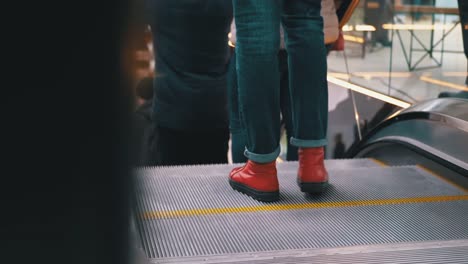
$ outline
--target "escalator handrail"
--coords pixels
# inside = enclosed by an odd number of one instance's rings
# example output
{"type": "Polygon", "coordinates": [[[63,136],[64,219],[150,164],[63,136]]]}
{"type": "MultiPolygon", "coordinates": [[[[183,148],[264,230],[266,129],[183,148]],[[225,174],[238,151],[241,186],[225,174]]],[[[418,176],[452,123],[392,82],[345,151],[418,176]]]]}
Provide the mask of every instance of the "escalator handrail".
{"type": "MultiPolygon", "coordinates": [[[[378,141],[374,137],[379,131],[396,123],[409,120],[427,120],[435,122],[461,130],[468,134],[468,100],[455,98],[442,98],[429,100],[399,111],[390,116],[380,123],[364,136],[362,140],[352,145],[346,154],[347,158],[354,158],[364,149],[378,141]]],[[[407,140],[406,144],[411,141],[407,140]]]]}

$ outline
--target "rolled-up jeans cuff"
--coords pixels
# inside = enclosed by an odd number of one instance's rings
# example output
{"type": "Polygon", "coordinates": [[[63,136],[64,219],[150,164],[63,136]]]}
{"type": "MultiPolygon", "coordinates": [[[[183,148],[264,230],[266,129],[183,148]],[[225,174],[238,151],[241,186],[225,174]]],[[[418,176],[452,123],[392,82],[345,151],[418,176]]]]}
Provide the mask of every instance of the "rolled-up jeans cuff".
{"type": "Polygon", "coordinates": [[[274,161],[279,156],[281,149],[279,145],[278,147],[274,152],[266,154],[258,154],[248,151],[247,147],[244,152],[244,155],[250,160],[259,163],[268,163],[274,161]]]}
{"type": "Polygon", "coordinates": [[[327,144],[327,139],[311,140],[304,140],[291,137],[290,141],[291,145],[298,147],[319,147],[326,146],[327,144]]]}

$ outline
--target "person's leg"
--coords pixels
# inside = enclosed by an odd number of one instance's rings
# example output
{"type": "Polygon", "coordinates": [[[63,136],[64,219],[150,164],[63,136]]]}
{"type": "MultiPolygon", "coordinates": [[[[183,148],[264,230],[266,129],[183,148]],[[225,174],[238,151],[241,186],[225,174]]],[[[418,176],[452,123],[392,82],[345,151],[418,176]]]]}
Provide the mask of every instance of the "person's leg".
{"type": "Polygon", "coordinates": [[[200,131],[182,130],[176,130],[169,128],[158,126],[157,128],[157,137],[155,146],[157,154],[157,160],[155,165],[161,165],[165,166],[174,165],[214,164],[223,163],[227,163],[227,157],[229,133],[228,129],[216,129],[200,131]]]}
{"type": "Polygon", "coordinates": [[[248,159],[256,162],[263,163],[274,161],[279,153],[280,116],[279,95],[279,80],[277,55],[279,48],[279,2],[274,0],[233,0],[237,33],[236,50],[237,61],[236,63],[241,119],[247,135],[247,148],[245,153],[248,159]]]}
{"type": "Polygon", "coordinates": [[[364,23],[368,25],[374,26],[376,29],[371,35],[371,39],[372,45],[375,45],[377,40],[377,35],[380,33],[378,32],[382,29],[378,25],[379,20],[378,15],[380,3],[376,0],[365,0],[364,5],[364,23]]]}
{"type": "Polygon", "coordinates": [[[238,91],[236,66],[236,57],[235,51],[231,57],[228,72],[228,97],[229,119],[229,125],[231,136],[231,151],[232,159],[234,163],[239,163],[246,162],[247,158],[245,157],[244,152],[246,145],[246,136],[242,127],[241,123],[239,110],[238,91]]]}
{"type": "Polygon", "coordinates": [[[280,41],[279,23],[280,17],[280,8],[278,0],[233,0],[237,36],[236,45],[236,63],[240,109],[240,117],[242,125],[245,129],[247,142],[245,153],[248,161],[244,167],[234,169],[230,174],[229,182],[233,189],[244,193],[260,201],[275,201],[279,199],[279,187],[275,161],[279,154],[280,118],[279,89],[279,80],[277,54],[279,49],[280,41]]]}
{"type": "Polygon", "coordinates": [[[323,40],[323,23],[320,14],[320,0],[297,0],[295,1],[285,1],[283,20],[285,31],[288,56],[290,93],[292,97],[294,136],[290,141],[295,145],[299,147],[321,147],[326,145],[327,124],[328,112],[328,93],[326,76],[327,72],[326,50],[323,40]]]}
{"type": "Polygon", "coordinates": [[[195,151],[194,155],[197,159],[195,164],[218,164],[227,163],[228,144],[229,136],[229,128],[222,128],[206,131],[202,131],[197,133],[197,138],[192,139],[199,142],[198,151],[195,151]]]}
{"type": "Polygon", "coordinates": [[[290,143],[290,138],[294,135],[293,128],[292,114],[291,103],[291,98],[289,88],[289,77],[287,57],[287,52],[284,50],[280,50],[278,57],[279,64],[280,82],[280,95],[281,113],[282,119],[284,123],[286,132],[287,144],[287,150],[286,159],[289,161],[294,161],[298,160],[298,148],[290,143]]]}
{"type": "MultiPolygon", "coordinates": [[[[422,14],[419,12],[414,12],[416,13],[412,13],[413,17],[415,21],[419,21],[422,14]]],[[[422,0],[413,0],[409,3],[412,5],[420,5],[422,4],[421,1],[422,0]]]]}
{"type": "Polygon", "coordinates": [[[156,126],[155,131],[157,135],[155,144],[154,145],[155,149],[154,151],[157,158],[155,165],[165,166],[176,165],[180,165],[191,164],[192,152],[188,151],[194,149],[194,143],[191,139],[187,137],[188,133],[182,131],[169,128],[161,126],[156,126]]]}
{"type": "Polygon", "coordinates": [[[327,143],[328,102],[326,49],[324,44],[323,21],[320,14],[321,0],[299,0],[291,1],[283,0],[283,5],[282,21],[285,31],[289,70],[290,88],[292,100],[294,135],[291,139],[291,143],[299,148],[299,156],[300,168],[298,173],[301,190],[307,192],[321,191],[328,181],[328,176],[323,164],[324,153],[323,148],[327,143]]]}
{"type": "MultiPolygon", "coordinates": [[[[463,43],[465,55],[468,60],[468,2],[465,0],[458,0],[458,6],[462,30],[463,43]]],[[[468,85],[468,75],[465,81],[465,84],[468,85]]],[[[468,71],[468,64],[467,66],[467,73],[468,71]]]]}
{"type": "Polygon", "coordinates": [[[392,23],[393,19],[393,13],[391,10],[393,9],[393,5],[392,5],[390,0],[380,0],[380,5],[378,11],[377,18],[378,16],[378,24],[377,22],[378,30],[374,33],[376,33],[376,41],[381,43],[384,47],[390,47],[391,43],[389,39],[389,30],[382,28],[383,24],[390,23],[392,23]]]}

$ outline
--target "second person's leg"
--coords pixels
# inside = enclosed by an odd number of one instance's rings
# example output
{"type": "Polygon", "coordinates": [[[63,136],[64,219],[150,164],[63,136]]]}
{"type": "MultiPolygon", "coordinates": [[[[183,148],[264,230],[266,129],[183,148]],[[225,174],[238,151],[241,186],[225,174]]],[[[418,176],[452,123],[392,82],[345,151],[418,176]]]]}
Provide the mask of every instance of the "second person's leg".
{"type": "Polygon", "coordinates": [[[278,57],[279,64],[280,82],[280,92],[281,112],[282,120],[283,120],[286,132],[287,148],[286,161],[298,161],[298,148],[291,144],[290,140],[294,133],[292,117],[291,100],[290,92],[289,87],[289,74],[287,58],[288,58],[286,50],[280,50],[278,57]]]}
{"type": "Polygon", "coordinates": [[[328,177],[323,163],[324,155],[323,147],[327,144],[328,100],[326,48],[324,44],[323,21],[320,14],[321,0],[297,0],[291,1],[283,0],[282,21],[286,39],[286,46],[288,54],[289,76],[289,81],[292,100],[294,134],[290,142],[299,148],[299,164],[298,181],[302,191],[307,192],[320,192],[327,185],[328,177]]]}
{"type": "Polygon", "coordinates": [[[246,134],[247,144],[245,152],[248,162],[244,167],[235,169],[230,173],[230,183],[233,188],[261,201],[273,201],[279,199],[279,187],[277,177],[275,161],[279,154],[280,120],[279,86],[278,62],[277,57],[280,41],[279,25],[280,21],[280,8],[278,0],[233,0],[234,14],[237,34],[236,47],[236,63],[241,121],[246,134]]]}
{"type": "Polygon", "coordinates": [[[240,163],[248,161],[244,154],[245,149],[246,145],[246,138],[244,130],[241,123],[239,107],[238,92],[237,76],[236,67],[236,56],[234,51],[229,64],[228,73],[228,97],[229,119],[229,125],[231,136],[231,151],[232,159],[233,163],[240,163]]]}
{"type": "Polygon", "coordinates": [[[234,0],[234,13],[237,33],[236,50],[236,63],[241,120],[246,131],[247,137],[247,148],[245,153],[248,159],[257,162],[264,163],[274,161],[279,153],[280,116],[279,95],[279,80],[277,55],[279,48],[279,37],[280,9],[277,0],[234,0]]]}

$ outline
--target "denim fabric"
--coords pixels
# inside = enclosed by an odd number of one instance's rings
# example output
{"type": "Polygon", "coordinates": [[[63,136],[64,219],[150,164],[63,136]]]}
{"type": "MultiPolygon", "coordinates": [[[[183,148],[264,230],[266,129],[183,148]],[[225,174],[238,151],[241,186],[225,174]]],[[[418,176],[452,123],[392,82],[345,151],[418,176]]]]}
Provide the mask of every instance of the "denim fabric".
{"type": "Polygon", "coordinates": [[[298,160],[298,147],[291,144],[290,139],[294,135],[294,131],[292,117],[292,113],[291,100],[289,86],[289,75],[287,59],[287,52],[284,50],[280,50],[278,57],[279,63],[280,85],[280,105],[282,121],[284,125],[286,132],[287,144],[286,161],[294,161],[298,160]]]}
{"type": "Polygon", "coordinates": [[[242,126],[239,109],[238,94],[237,77],[236,66],[236,57],[234,52],[229,65],[228,74],[228,98],[229,120],[229,127],[231,135],[231,147],[232,161],[235,163],[242,163],[248,161],[244,154],[246,146],[246,137],[245,132],[242,126]]]}
{"type": "Polygon", "coordinates": [[[326,52],[324,44],[323,23],[320,13],[321,0],[296,0],[292,1],[282,0],[233,0],[235,21],[237,30],[236,61],[237,78],[241,122],[246,134],[247,158],[257,162],[267,162],[272,161],[276,158],[273,154],[279,153],[280,121],[280,80],[278,71],[279,27],[281,20],[285,33],[285,41],[288,54],[289,76],[289,83],[292,106],[293,126],[295,142],[300,142],[298,146],[319,145],[324,146],[326,142],[327,119],[328,111],[328,99],[326,75],[326,52]]]}
{"type": "Polygon", "coordinates": [[[275,160],[279,155],[281,151],[280,146],[278,146],[273,152],[265,154],[258,154],[251,152],[247,149],[245,149],[244,154],[248,159],[254,161],[258,163],[268,163],[275,160]]]}
{"type": "MultiPolygon", "coordinates": [[[[246,134],[241,124],[239,109],[237,79],[236,69],[235,68],[236,62],[234,53],[231,60],[229,68],[228,89],[228,99],[231,140],[231,149],[232,159],[234,163],[241,163],[246,161],[247,159],[244,154],[246,145],[246,134]]],[[[280,81],[280,105],[282,122],[285,127],[287,140],[287,147],[286,160],[291,161],[298,160],[298,148],[290,144],[290,140],[293,134],[291,102],[289,90],[289,84],[287,58],[287,54],[285,50],[280,50],[278,54],[280,81]]]]}

